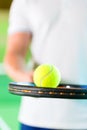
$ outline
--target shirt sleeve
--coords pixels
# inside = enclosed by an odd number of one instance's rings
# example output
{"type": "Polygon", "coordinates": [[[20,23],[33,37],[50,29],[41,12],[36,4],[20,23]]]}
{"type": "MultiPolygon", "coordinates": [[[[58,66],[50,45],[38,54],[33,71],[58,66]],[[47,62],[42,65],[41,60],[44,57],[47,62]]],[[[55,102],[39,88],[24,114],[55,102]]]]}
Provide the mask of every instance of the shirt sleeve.
{"type": "Polygon", "coordinates": [[[9,21],[8,34],[10,34],[18,32],[31,32],[31,26],[29,24],[28,20],[27,20],[25,11],[26,9],[26,3],[25,5],[24,0],[13,0],[10,8],[9,17],[9,21]]]}

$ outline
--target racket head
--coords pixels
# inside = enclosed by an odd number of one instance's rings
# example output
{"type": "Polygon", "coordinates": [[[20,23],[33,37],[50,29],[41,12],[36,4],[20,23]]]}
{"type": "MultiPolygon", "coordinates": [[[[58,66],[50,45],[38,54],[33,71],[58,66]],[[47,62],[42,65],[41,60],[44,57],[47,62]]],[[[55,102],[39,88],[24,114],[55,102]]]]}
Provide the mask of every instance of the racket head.
{"type": "Polygon", "coordinates": [[[87,99],[87,85],[83,85],[67,84],[61,84],[56,88],[46,88],[34,86],[36,85],[34,83],[22,82],[11,82],[10,84],[9,82],[9,86],[8,89],[11,94],[13,94],[21,96],[28,96],[42,98],[58,98],[73,99],[87,99]]]}

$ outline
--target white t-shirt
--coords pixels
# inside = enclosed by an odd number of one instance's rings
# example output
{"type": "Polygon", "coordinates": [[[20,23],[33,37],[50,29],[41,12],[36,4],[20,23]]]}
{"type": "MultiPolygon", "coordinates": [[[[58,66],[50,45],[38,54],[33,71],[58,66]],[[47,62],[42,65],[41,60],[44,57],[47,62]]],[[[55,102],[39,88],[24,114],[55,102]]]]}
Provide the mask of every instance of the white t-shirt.
{"type": "MultiPolygon", "coordinates": [[[[87,73],[86,69],[87,63],[87,0],[14,0],[11,7],[10,15],[10,19],[9,34],[11,34],[17,32],[24,31],[31,32],[33,35],[31,50],[32,48],[32,54],[35,61],[40,64],[44,63],[48,63],[53,64],[60,70],[62,78],[61,83],[82,84],[87,84],[87,73]]],[[[28,125],[51,128],[53,129],[55,128],[78,129],[87,129],[87,101],[85,100],[72,100],[66,99],[38,98],[26,97],[22,97],[22,101],[21,106],[19,120],[20,118],[20,121],[28,125]]]]}

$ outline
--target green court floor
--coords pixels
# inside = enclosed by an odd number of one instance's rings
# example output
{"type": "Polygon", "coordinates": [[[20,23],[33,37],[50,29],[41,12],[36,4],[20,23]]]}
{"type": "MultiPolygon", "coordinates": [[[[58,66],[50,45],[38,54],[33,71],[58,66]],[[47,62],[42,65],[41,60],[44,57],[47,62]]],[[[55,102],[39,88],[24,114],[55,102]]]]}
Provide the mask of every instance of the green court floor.
{"type": "Polygon", "coordinates": [[[10,77],[9,79],[8,76],[4,75],[0,75],[0,118],[2,121],[0,123],[0,130],[17,130],[19,129],[18,116],[19,109],[20,103],[20,97],[18,96],[13,95],[8,92],[8,85],[11,81],[10,77]],[[10,129],[4,129],[5,125],[10,129]],[[3,123],[3,127],[2,125],[3,123]]]}
{"type": "Polygon", "coordinates": [[[8,20],[8,10],[0,10],[0,63],[4,62],[3,61],[6,48],[7,36],[8,20]]]}
{"type": "Polygon", "coordinates": [[[19,130],[19,125],[17,117],[18,115],[19,103],[18,105],[15,101],[13,105],[13,103],[10,103],[6,104],[8,103],[0,104],[0,120],[3,120],[1,121],[0,122],[0,130],[19,130]],[[7,127],[6,128],[6,129],[3,128],[7,127]]]}

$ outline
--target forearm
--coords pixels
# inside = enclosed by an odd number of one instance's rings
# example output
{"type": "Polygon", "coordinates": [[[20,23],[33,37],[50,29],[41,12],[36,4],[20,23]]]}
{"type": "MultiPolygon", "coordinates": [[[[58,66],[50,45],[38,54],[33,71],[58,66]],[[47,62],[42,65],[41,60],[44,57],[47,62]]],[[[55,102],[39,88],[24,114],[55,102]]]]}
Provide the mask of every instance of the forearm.
{"type": "Polygon", "coordinates": [[[26,79],[29,77],[27,77],[27,73],[28,73],[26,69],[26,65],[24,59],[21,57],[17,55],[17,57],[12,54],[7,56],[6,55],[5,62],[5,68],[7,73],[13,80],[18,81],[26,81],[24,80],[28,81],[30,79],[26,79]]]}
{"type": "Polygon", "coordinates": [[[29,38],[28,34],[18,34],[11,36],[8,41],[8,43],[5,59],[5,66],[7,74],[14,80],[19,82],[19,81],[23,82],[24,81],[30,81],[28,82],[32,81],[32,77],[31,72],[30,72],[25,68],[27,68],[25,60],[26,54],[28,50],[28,44],[29,46],[28,42],[30,41],[30,36],[29,38]]]}

